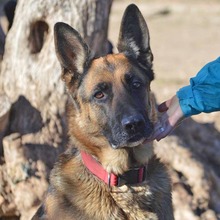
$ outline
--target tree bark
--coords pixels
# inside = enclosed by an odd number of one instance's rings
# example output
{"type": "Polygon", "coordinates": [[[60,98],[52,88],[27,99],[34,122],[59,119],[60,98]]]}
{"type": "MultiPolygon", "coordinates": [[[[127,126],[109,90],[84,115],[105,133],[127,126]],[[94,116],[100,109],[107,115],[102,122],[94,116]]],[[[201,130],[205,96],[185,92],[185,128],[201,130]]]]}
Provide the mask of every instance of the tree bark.
{"type": "Polygon", "coordinates": [[[21,219],[29,219],[39,204],[48,186],[48,175],[58,155],[64,150],[67,140],[66,130],[65,109],[67,98],[65,91],[64,84],[60,79],[61,69],[56,57],[54,48],[53,31],[54,23],[62,21],[69,24],[79,31],[90,46],[93,53],[98,56],[107,53],[108,46],[107,39],[108,21],[112,0],[31,0],[27,1],[23,0],[19,0],[17,5],[13,24],[6,38],[5,52],[2,64],[0,78],[0,120],[1,124],[0,131],[0,151],[1,155],[0,176],[2,180],[0,184],[0,216],[21,216],[21,219]]]}

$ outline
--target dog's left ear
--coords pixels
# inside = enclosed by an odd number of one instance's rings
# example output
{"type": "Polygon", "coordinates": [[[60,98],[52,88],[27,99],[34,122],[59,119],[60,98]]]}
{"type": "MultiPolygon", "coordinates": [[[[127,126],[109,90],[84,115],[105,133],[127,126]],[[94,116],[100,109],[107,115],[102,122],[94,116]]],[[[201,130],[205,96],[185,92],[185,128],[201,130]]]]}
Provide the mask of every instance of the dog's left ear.
{"type": "Polygon", "coordinates": [[[150,40],[148,28],[146,23],[141,13],[137,7],[136,5],[132,4],[127,7],[125,11],[122,19],[119,37],[118,48],[119,52],[125,53],[126,55],[131,57],[135,59],[140,63],[145,66],[152,67],[153,56],[150,47],[150,40]]]}

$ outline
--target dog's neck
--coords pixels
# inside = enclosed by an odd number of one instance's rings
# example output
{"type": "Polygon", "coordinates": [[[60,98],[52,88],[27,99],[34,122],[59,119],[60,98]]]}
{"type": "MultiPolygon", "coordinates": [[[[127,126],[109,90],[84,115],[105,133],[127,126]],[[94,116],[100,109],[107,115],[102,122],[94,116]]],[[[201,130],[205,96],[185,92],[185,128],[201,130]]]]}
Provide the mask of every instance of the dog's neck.
{"type": "Polygon", "coordinates": [[[106,171],[110,173],[114,173],[118,175],[122,174],[131,169],[134,167],[140,167],[147,164],[149,160],[154,154],[153,147],[152,143],[146,143],[148,144],[138,146],[133,148],[124,148],[118,149],[116,150],[109,147],[103,148],[101,150],[97,156],[98,159],[106,171]]]}
{"type": "Polygon", "coordinates": [[[81,150],[81,154],[82,160],[84,164],[88,169],[91,173],[110,186],[118,186],[135,184],[143,182],[145,180],[146,172],[146,166],[134,167],[125,172],[121,175],[116,175],[113,173],[108,173],[96,159],[91,155],[81,150]]]}

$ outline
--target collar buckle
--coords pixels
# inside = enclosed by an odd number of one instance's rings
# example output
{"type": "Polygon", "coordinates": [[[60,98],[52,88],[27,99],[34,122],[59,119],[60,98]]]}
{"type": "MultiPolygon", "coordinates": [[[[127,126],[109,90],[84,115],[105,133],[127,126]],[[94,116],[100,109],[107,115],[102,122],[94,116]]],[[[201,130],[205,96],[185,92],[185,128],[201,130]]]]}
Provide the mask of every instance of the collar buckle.
{"type": "Polygon", "coordinates": [[[126,184],[131,185],[139,183],[141,183],[145,180],[146,174],[146,168],[145,166],[141,166],[143,167],[133,168],[130,170],[129,170],[122,175],[119,175],[118,178],[118,182],[117,186],[119,187],[126,184]]]}

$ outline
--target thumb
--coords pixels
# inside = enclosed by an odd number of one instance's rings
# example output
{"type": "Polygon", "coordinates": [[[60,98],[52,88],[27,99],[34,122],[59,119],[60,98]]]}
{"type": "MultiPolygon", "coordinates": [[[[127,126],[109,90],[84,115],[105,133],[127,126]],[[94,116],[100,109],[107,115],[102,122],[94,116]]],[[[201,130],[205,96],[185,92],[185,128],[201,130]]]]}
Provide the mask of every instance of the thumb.
{"type": "Polygon", "coordinates": [[[164,112],[168,110],[171,103],[172,99],[170,99],[162,103],[158,106],[158,111],[160,112],[164,112]]]}

